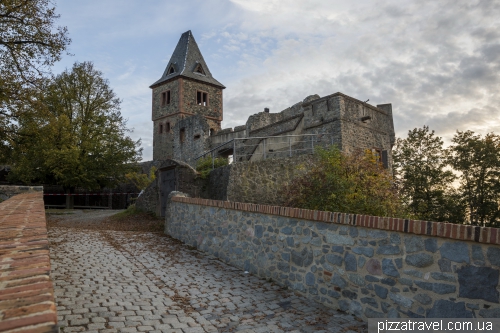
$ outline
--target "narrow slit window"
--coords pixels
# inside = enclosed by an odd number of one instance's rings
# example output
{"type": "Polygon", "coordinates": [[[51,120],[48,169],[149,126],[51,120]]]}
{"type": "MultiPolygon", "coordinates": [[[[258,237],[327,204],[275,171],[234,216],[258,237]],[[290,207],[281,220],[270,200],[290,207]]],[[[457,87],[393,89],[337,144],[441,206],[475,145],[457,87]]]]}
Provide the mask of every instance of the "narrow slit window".
{"type": "Polygon", "coordinates": [[[171,92],[170,90],[166,92],[166,104],[170,104],[171,102],[171,92]]]}
{"type": "Polygon", "coordinates": [[[159,133],[162,134],[163,130],[163,126],[161,123],[159,126],[159,133]]]}
{"type": "Polygon", "coordinates": [[[170,122],[168,122],[166,123],[166,127],[165,131],[168,133],[169,133],[171,129],[170,122]]]}
{"type": "Polygon", "coordinates": [[[161,95],[161,106],[165,106],[166,102],[167,95],[166,97],[166,92],[163,92],[161,95]]]}
{"type": "Polygon", "coordinates": [[[185,128],[181,128],[180,131],[180,141],[182,144],[185,140],[185,128]]]}
{"type": "Polygon", "coordinates": [[[196,140],[200,139],[201,135],[200,134],[196,134],[194,137],[194,140],[196,140]]]}

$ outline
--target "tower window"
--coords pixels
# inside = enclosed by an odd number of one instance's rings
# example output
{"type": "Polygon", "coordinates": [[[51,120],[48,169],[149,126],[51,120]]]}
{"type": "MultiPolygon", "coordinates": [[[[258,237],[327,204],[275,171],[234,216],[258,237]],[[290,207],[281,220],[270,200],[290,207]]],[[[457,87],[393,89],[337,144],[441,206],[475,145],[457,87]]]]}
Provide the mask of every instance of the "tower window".
{"type": "Polygon", "coordinates": [[[197,91],[197,104],[200,105],[204,106],[208,106],[208,93],[200,91],[197,91]]]}
{"type": "Polygon", "coordinates": [[[212,136],[214,135],[215,131],[213,128],[210,128],[209,135],[212,136]]]}
{"type": "Polygon", "coordinates": [[[201,135],[200,134],[196,134],[194,137],[194,140],[196,140],[200,139],[201,135]]]}
{"type": "Polygon", "coordinates": [[[173,65],[169,68],[168,73],[168,75],[175,73],[175,69],[173,65]]]}
{"type": "Polygon", "coordinates": [[[198,64],[195,68],[194,72],[198,74],[205,75],[206,75],[201,64],[198,64]]]}
{"type": "Polygon", "coordinates": [[[162,93],[161,104],[161,106],[163,106],[167,105],[171,103],[171,91],[169,90],[167,91],[162,93]]]}
{"type": "Polygon", "coordinates": [[[168,122],[166,124],[166,128],[165,130],[168,134],[170,132],[171,128],[170,122],[168,122]]]}
{"type": "Polygon", "coordinates": [[[185,140],[185,128],[181,128],[180,131],[180,141],[182,144],[185,140]]]}
{"type": "Polygon", "coordinates": [[[161,123],[159,126],[159,133],[162,134],[163,130],[163,126],[161,123]]]}

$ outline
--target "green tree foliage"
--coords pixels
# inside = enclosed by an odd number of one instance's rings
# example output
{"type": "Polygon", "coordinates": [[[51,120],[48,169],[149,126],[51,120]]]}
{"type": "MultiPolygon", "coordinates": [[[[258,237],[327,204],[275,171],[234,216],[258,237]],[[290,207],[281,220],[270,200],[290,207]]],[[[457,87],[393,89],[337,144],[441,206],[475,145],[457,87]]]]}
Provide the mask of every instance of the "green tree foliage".
{"type": "Polygon", "coordinates": [[[367,150],[364,154],[352,155],[345,155],[334,146],[328,149],[318,148],[313,158],[303,166],[304,174],[291,182],[285,190],[284,197],[288,198],[286,204],[287,206],[319,210],[383,216],[403,217],[404,212],[392,182],[392,177],[371,152],[367,150]]]}
{"type": "Polygon", "coordinates": [[[462,132],[458,131],[452,140],[452,145],[450,149],[449,164],[457,171],[461,173],[459,191],[463,200],[466,204],[470,223],[474,225],[487,226],[494,226],[498,227],[500,224],[500,212],[499,208],[500,198],[500,136],[490,133],[483,138],[479,135],[474,135],[474,132],[470,131],[462,132]]]}
{"type": "Polygon", "coordinates": [[[43,91],[34,97],[30,106],[26,108],[19,118],[19,135],[13,143],[12,170],[9,179],[26,183],[36,182],[61,185],[70,190],[79,187],[94,189],[113,186],[123,178],[137,162],[141,152],[138,148],[140,141],[134,142],[127,134],[126,122],[120,112],[120,101],[110,87],[106,79],[102,78],[102,73],[93,68],[92,62],[74,63],[73,68],[45,82],[43,91]]]}
{"type": "Polygon", "coordinates": [[[463,222],[464,216],[464,210],[459,197],[453,190],[452,185],[456,177],[452,171],[446,168],[447,164],[446,155],[441,138],[435,135],[434,131],[430,131],[428,126],[421,128],[416,128],[408,132],[408,137],[404,139],[398,138],[393,151],[393,165],[401,197],[410,212],[418,218],[424,220],[459,222],[463,222]]]}
{"type": "Polygon", "coordinates": [[[215,168],[221,167],[227,165],[228,165],[228,159],[226,158],[214,158],[214,160],[211,156],[207,156],[203,158],[200,158],[197,162],[196,169],[199,173],[200,174],[200,178],[205,179],[209,176],[210,172],[215,168]]]}
{"type": "Polygon", "coordinates": [[[42,78],[54,62],[60,60],[60,56],[70,42],[66,27],[55,27],[55,21],[59,16],[55,14],[55,10],[50,0],[0,0],[0,160],[5,160],[11,136],[17,134],[17,121],[21,105],[26,103],[25,98],[34,94],[33,90],[39,89],[42,78]]]}
{"type": "Polygon", "coordinates": [[[125,177],[128,181],[135,185],[139,190],[143,190],[151,184],[156,178],[155,173],[157,169],[153,166],[150,170],[149,174],[150,175],[136,172],[131,172],[126,174],[125,177]]]}

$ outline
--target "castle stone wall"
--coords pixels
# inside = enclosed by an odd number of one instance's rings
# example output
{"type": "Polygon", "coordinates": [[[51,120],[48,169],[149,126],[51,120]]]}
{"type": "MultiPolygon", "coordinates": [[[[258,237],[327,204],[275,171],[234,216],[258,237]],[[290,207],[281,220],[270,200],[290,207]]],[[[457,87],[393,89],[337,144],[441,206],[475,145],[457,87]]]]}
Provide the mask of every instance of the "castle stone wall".
{"type": "Polygon", "coordinates": [[[496,318],[500,317],[499,293],[500,251],[500,234],[497,229],[440,223],[316,211],[233,202],[173,197],[167,212],[165,232],[175,238],[213,255],[234,266],[293,289],[313,300],[363,318],[394,318],[398,317],[421,318],[496,318]]]}

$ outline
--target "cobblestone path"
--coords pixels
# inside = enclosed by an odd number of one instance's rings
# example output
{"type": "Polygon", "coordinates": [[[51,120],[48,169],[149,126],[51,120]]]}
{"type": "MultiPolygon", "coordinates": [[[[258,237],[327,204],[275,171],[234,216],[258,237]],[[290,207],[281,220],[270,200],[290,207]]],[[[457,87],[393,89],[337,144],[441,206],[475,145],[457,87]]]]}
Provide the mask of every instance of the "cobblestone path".
{"type": "Polygon", "coordinates": [[[366,325],[353,317],[324,307],[269,282],[227,265],[212,257],[192,249],[173,239],[158,233],[146,232],[96,230],[60,227],[50,227],[49,232],[52,270],[51,274],[55,284],[56,299],[61,332],[271,332],[366,332],[366,325]]]}

